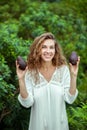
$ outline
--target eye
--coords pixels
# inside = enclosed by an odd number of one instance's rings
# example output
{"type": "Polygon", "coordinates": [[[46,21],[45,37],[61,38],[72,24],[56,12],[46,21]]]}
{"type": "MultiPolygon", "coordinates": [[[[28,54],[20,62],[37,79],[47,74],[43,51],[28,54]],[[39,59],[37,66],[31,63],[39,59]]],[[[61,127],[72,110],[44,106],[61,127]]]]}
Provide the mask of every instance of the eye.
{"type": "Polygon", "coordinates": [[[42,48],[46,48],[46,45],[42,45],[42,48]]]}
{"type": "Polygon", "coordinates": [[[55,46],[50,46],[50,49],[55,49],[55,46]]]}

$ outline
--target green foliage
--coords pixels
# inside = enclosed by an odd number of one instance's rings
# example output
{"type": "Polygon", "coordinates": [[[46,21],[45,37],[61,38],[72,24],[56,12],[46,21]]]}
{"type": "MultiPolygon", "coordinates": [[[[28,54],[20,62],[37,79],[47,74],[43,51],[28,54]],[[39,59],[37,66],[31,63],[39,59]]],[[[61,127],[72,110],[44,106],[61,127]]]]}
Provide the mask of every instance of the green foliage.
{"type": "Polygon", "coordinates": [[[86,128],[87,116],[87,110],[86,112],[87,106],[87,61],[86,55],[87,49],[87,31],[86,33],[87,27],[87,10],[86,5],[87,1],[85,0],[77,0],[79,1],[71,0],[54,0],[56,1],[50,0],[39,0],[39,3],[35,0],[33,2],[30,0],[24,0],[26,1],[20,0],[15,1],[9,0],[10,1],[4,0],[0,2],[0,125],[2,130],[16,130],[14,129],[21,130],[27,130],[28,124],[29,119],[30,109],[27,109],[27,110],[20,106],[18,100],[17,102],[18,90],[18,83],[15,70],[15,61],[18,55],[21,55],[26,61],[27,59],[27,55],[29,52],[29,48],[32,43],[33,39],[37,36],[45,32],[52,32],[60,43],[63,49],[63,51],[68,61],[69,56],[71,52],[71,51],[75,50],[81,58],[80,67],[78,75],[77,83],[77,87],[79,91],[79,95],[76,101],[72,106],[68,106],[68,112],[69,118],[70,130],[81,130],[79,129],[85,130],[86,128]]]}
{"type": "Polygon", "coordinates": [[[29,125],[29,119],[30,109],[26,109],[21,106],[20,105],[18,101],[17,102],[17,98],[14,97],[15,99],[14,105],[13,103],[11,110],[12,109],[11,113],[4,118],[3,120],[4,124],[6,127],[5,129],[7,130],[11,129],[12,130],[17,130],[15,129],[22,130],[20,129],[24,130],[27,130],[29,125]]]}
{"type": "Polygon", "coordinates": [[[69,107],[69,112],[68,110],[69,114],[68,112],[70,126],[70,130],[74,130],[74,129],[78,130],[83,129],[81,130],[86,130],[87,126],[87,114],[86,116],[87,110],[87,101],[85,105],[85,103],[83,103],[78,107],[79,106],[75,107],[75,110],[73,107],[69,107]]]}
{"type": "Polygon", "coordinates": [[[4,116],[10,114],[11,110],[10,108],[10,104],[13,103],[13,99],[14,95],[15,87],[13,84],[9,83],[10,78],[11,74],[11,72],[8,65],[7,65],[5,60],[3,56],[0,54],[0,122],[2,120],[4,116]]]}
{"type": "MultiPolygon", "coordinates": [[[[5,23],[1,23],[0,26],[1,27],[0,34],[0,68],[0,102],[0,123],[1,129],[5,129],[5,126],[10,128],[8,128],[8,129],[12,128],[12,129],[10,130],[13,130],[13,125],[14,127],[14,130],[17,129],[19,126],[19,129],[22,129],[21,127],[24,127],[23,129],[28,129],[27,128],[27,125],[26,125],[22,126],[22,122],[23,118],[21,118],[19,125],[16,126],[17,123],[17,121],[15,125],[14,123],[20,116],[22,110],[23,113],[22,107],[21,109],[18,104],[17,102],[18,84],[15,69],[15,61],[18,55],[21,55],[26,60],[27,57],[26,56],[28,52],[29,44],[30,44],[29,41],[25,40],[21,39],[23,38],[18,38],[18,36],[17,36],[19,24],[15,20],[13,21],[8,21],[5,23]],[[18,114],[16,110],[17,109],[19,110],[19,114],[18,114]],[[26,126],[26,128],[25,127],[24,126],[26,126]],[[3,127],[4,125],[4,128],[3,127]],[[20,108],[20,110],[19,109],[20,108]]],[[[25,120],[23,124],[27,123],[26,120],[25,120]]],[[[29,116],[28,117],[29,119],[29,116]]]]}

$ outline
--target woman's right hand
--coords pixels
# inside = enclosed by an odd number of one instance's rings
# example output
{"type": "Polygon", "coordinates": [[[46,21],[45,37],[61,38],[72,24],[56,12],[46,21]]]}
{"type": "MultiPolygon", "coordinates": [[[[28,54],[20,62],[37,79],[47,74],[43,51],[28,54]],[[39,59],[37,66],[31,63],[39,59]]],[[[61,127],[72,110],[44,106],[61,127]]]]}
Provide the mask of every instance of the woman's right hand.
{"type": "Polygon", "coordinates": [[[24,79],[25,75],[26,72],[28,67],[27,66],[25,70],[21,70],[19,67],[19,64],[18,64],[16,59],[16,72],[19,80],[22,79],[24,79]]]}

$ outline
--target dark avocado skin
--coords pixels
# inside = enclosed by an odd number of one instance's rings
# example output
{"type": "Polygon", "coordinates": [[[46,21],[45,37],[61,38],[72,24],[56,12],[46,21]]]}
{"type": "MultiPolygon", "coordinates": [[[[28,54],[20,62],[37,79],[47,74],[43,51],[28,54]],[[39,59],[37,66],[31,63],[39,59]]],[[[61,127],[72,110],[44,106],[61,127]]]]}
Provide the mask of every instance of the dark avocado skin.
{"type": "Polygon", "coordinates": [[[74,51],[73,51],[70,56],[69,58],[69,62],[73,65],[76,65],[78,60],[78,56],[76,52],[74,51]]]}
{"type": "Polygon", "coordinates": [[[23,60],[21,56],[18,56],[17,59],[17,63],[19,64],[19,68],[22,70],[26,70],[25,69],[27,65],[25,61],[23,60]]]}

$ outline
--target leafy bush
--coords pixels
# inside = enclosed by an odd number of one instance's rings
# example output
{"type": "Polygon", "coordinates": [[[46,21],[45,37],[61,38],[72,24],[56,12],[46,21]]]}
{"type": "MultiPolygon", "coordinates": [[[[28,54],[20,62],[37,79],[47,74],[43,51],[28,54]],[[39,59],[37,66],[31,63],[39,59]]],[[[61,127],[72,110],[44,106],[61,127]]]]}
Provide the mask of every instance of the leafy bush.
{"type": "Polygon", "coordinates": [[[87,126],[87,122],[86,124],[87,120],[87,114],[86,116],[87,112],[87,102],[85,103],[83,103],[79,106],[75,107],[75,110],[73,107],[69,107],[68,113],[70,126],[70,130],[74,130],[74,129],[78,130],[83,129],[81,130],[86,130],[87,126]]]}
{"type": "Polygon", "coordinates": [[[17,100],[18,91],[18,83],[15,70],[15,61],[18,55],[21,55],[26,61],[27,59],[27,55],[29,52],[29,48],[32,43],[33,39],[37,36],[45,32],[52,32],[60,43],[63,49],[63,50],[68,62],[68,58],[71,52],[71,51],[75,50],[81,58],[80,67],[78,75],[77,83],[77,87],[79,91],[79,95],[76,101],[72,106],[68,106],[67,111],[68,111],[70,128],[72,130],[78,130],[80,129],[85,130],[86,128],[86,124],[87,120],[86,116],[87,102],[86,95],[87,89],[86,84],[87,86],[87,60],[86,56],[87,48],[86,46],[87,42],[87,26],[86,24],[87,20],[86,16],[87,16],[86,4],[86,0],[79,0],[77,1],[73,0],[67,1],[69,0],[53,1],[53,2],[49,0],[47,3],[42,0],[40,0],[40,2],[28,0],[23,1],[23,0],[14,1],[8,0],[10,1],[2,0],[4,1],[0,1],[0,13],[1,11],[0,20],[0,93],[1,91],[0,98],[0,129],[5,130],[16,130],[14,129],[21,130],[27,130],[28,124],[29,119],[30,109],[25,109],[21,107],[17,100]]]}

